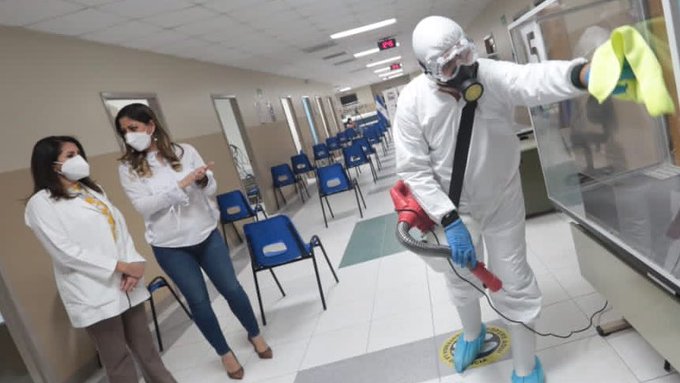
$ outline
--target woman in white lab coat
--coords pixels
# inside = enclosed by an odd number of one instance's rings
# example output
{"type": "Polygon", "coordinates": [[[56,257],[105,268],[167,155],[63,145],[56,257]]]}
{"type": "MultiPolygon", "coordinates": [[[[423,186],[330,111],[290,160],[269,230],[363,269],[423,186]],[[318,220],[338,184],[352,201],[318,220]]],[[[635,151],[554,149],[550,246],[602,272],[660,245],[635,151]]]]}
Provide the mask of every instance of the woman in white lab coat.
{"type": "Polygon", "coordinates": [[[34,146],[31,162],[34,190],[26,206],[25,221],[52,258],[57,289],[74,328],[83,328],[92,336],[110,383],[126,383],[139,381],[131,352],[150,381],[156,383],[176,382],[164,365],[155,347],[150,333],[143,302],[150,296],[142,280],[145,259],[136,251],[122,215],[110,202],[102,190],[89,176],[89,167],[82,146],[75,138],[67,136],[51,136],[39,140],[34,146]]]}
{"type": "Polygon", "coordinates": [[[144,217],[147,241],[152,247],[157,262],[178,287],[187,300],[197,326],[206,339],[221,358],[229,377],[233,379],[243,379],[244,371],[225,339],[211,304],[203,274],[205,273],[228,303],[231,310],[247,332],[247,336],[259,357],[263,359],[272,358],[273,352],[262,337],[249,299],[238,280],[226,245],[217,228],[219,213],[214,196],[217,189],[216,180],[196,149],[191,145],[173,143],[152,109],[143,104],[130,104],[121,109],[115,119],[117,133],[127,143],[119,168],[121,183],[132,204],[144,217]]]}

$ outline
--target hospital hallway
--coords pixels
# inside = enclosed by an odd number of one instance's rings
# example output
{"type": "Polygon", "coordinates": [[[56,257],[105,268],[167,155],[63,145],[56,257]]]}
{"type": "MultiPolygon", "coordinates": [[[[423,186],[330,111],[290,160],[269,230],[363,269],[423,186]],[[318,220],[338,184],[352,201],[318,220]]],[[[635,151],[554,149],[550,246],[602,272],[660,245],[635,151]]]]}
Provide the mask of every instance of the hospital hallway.
{"type": "MultiPolygon", "coordinates": [[[[396,180],[393,142],[385,155],[381,158],[383,169],[378,171],[379,180],[374,184],[368,167],[364,166],[358,179],[368,206],[361,220],[352,194],[342,193],[329,199],[335,215],[325,229],[315,184],[310,183],[311,200],[290,202],[282,212],[289,215],[305,241],[315,234],[321,238],[341,282],[336,284],[322,256],[317,251],[317,259],[328,309],[323,312],[311,262],[305,261],[274,269],[287,295],[282,297],[269,273],[258,273],[267,322],[262,331],[275,352],[272,360],[258,360],[246,338],[246,334],[220,296],[212,302],[227,340],[245,369],[244,383],[429,383],[440,382],[491,383],[509,381],[512,366],[503,324],[485,302],[482,316],[496,338],[487,337],[487,348],[502,344],[486,365],[469,369],[460,376],[446,360],[446,344],[461,326],[447,293],[443,275],[430,270],[420,258],[397,245],[393,229],[396,216],[388,193],[396,180]]],[[[549,383],[595,382],[600,383],[680,383],[680,375],[670,374],[663,369],[663,358],[633,329],[601,338],[592,328],[567,340],[539,337],[537,349],[549,383]]],[[[586,326],[589,315],[602,307],[603,299],[580,275],[571,235],[565,215],[552,213],[527,220],[528,257],[543,294],[543,310],[537,329],[561,333],[586,326]]],[[[174,303],[161,317],[161,328],[166,347],[162,359],[179,382],[215,383],[228,381],[220,361],[192,323],[174,303]]],[[[245,247],[241,245],[231,249],[239,280],[246,290],[261,324],[253,277],[245,247]]],[[[619,319],[616,309],[608,309],[595,323],[619,319]]],[[[86,383],[98,383],[106,381],[100,372],[86,383]]]]}

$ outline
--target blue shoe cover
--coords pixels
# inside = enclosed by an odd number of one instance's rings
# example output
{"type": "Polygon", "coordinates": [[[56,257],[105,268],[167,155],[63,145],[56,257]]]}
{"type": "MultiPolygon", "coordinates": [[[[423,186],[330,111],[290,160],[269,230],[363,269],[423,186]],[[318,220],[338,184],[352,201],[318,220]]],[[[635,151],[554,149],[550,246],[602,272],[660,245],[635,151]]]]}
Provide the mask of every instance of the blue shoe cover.
{"type": "Polygon", "coordinates": [[[482,323],[480,334],[477,338],[471,341],[466,341],[462,333],[457,340],[454,352],[454,365],[457,372],[460,373],[464,371],[475,359],[481,350],[486,336],[486,326],[482,323]]]}
{"type": "Polygon", "coordinates": [[[536,356],[535,362],[535,366],[533,370],[530,375],[522,377],[518,377],[513,370],[512,379],[512,383],[544,383],[545,379],[543,369],[539,359],[536,356]]]}

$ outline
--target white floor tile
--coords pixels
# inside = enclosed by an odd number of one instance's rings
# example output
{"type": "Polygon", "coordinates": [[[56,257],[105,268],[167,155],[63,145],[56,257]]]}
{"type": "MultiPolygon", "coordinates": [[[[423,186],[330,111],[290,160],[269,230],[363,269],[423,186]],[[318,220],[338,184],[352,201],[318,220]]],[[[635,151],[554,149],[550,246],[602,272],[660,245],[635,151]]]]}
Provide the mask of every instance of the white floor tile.
{"type": "Polygon", "coordinates": [[[637,378],[641,381],[645,381],[665,376],[669,374],[663,369],[664,358],[660,355],[634,330],[627,330],[627,331],[610,335],[605,339],[619,355],[637,378]]]}
{"type": "MultiPolygon", "coordinates": [[[[565,301],[544,308],[535,328],[542,332],[550,332],[562,335],[566,335],[574,330],[581,329],[588,325],[588,320],[578,307],[573,301],[565,301]]],[[[537,350],[541,350],[561,344],[595,335],[596,333],[594,327],[565,339],[553,337],[537,337],[537,350]]]]}
{"type": "Polygon", "coordinates": [[[373,303],[361,300],[356,301],[336,302],[328,306],[327,310],[320,315],[316,328],[313,333],[318,334],[335,330],[361,323],[365,323],[370,322],[373,308],[373,303]]]}
{"type": "Polygon", "coordinates": [[[432,323],[432,313],[428,310],[417,310],[411,312],[378,319],[371,322],[370,333],[368,343],[368,352],[389,348],[432,337],[434,334],[432,323]]]}
{"type": "Polygon", "coordinates": [[[263,380],[275,378],[295,373],[300,370],[300,366],[309,342],[308,340],[278,344],[272,348],[274,353],[274,359],[260,359],[256,356],[250,357],[244,365],[247,380],[251,382],[259,382],[263,380]]]}
{"type": "MultiPolygon", "coordinates": [[[[605,300],[599,293],[594,293],[589,295],[579,297],[574,299],[574,301],[585,315],[589,318],[596,312],[600,310],[604,306],[605,300]]],[[[599,314],[594,317],[594,325],[604,324],[608,322],[622,319],[624,317],[609,303],[603,314],[599,314]]]]}
{"type": "Polygon", "coordinates": [[[407,279],[403,279],[401,285],[390,288],[382,289],[377,291],[375,301],[372,318],[375,320],[381,318],[403,313],[407,313],[415,311],[430,311],[429,289],[426,281],[417,280],[413,283],[407,279]]]}
{"type": "Polygon", "coordinates": [[[370,324],[368,322],[354,325],[338,330],[316,335],[311,339],[300,369],[306,369],[317,366],[360,355],[366,352],[366,348],[370,324]]]}
{"type": "Polygon", "coordinates": [[[664,377],[646,382],[647,383],[680,383],[680,376],[678,373],[674,373],[674,374],[664,377]]]}
{"type": "Polygon", "coordinates": [[[560,284],[565,290],[569,296],[573,298],[591,294],[595,292],[595,291],[591,284],[582,277],[578,268],[568,267],[569,268],[553,269],[552,273],[557,279],[560,284]]]}

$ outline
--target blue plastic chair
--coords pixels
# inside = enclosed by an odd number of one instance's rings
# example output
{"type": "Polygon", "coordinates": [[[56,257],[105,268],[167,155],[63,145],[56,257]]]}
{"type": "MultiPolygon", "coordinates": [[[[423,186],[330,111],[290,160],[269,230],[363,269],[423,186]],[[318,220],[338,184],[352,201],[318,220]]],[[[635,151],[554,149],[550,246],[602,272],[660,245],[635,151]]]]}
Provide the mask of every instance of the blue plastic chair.
{"type": "Polygon", "coordinates": [[[279,201],[276,193],[277,189],[285,205],[287,202],[281,188],[287,186],[292,185],[295,187],[296,191],[300,195],[302,202],[305,202],[303,191],[308,189],[302,187],[299,181],[288,164],[282,164],[271,167],[271,174],[273,182],[274,192],[277,207],[277,211],[280,207],[279,201]]]}
{"type": "Polygon", "coordinates": [[[334,218],[333,212],[328,200],[328,196],[347,191],[354,190],[355,197],[361,218],[363,218],[363,214],[359,200],[360,196],[365,209],[366,204],[361,190],[357,181],[348,176],[341,164],[337,163],[327,166],[317,168],[317,176],[319,195],[325,227],[328,227],[326,212],[323,204],[324,198],[332,218],[334,218]]]}
{"type": "Polygon", "coordinates": [[[375,169],[371,160],[364,151],[361,143],[355,141],[352,145],[343,149],[343,155],[345,166],[348,170],[354,167],[358,177],[358,167],[364,164],[369,164],[373,179],[374,183],[377,182],[377,175],[375,169]]]}
{"type": "Polygon", "coordinates": [[[368,126],[364,131],[364,135],[368,140],[370,144],[375,145],[380,144],[382,148],[383,155],[386,155],[386,150],[387,150],[385,142],[382,140],[382,136],[376,125],[368,126]]]}
{"type": "Polygon", "coordinates": [[[152,281],[147,284],[147,288],[150,294],[149,300],[151,308],[153,321],[155,326],[155,330],[160,351],[162,352],[164,349],[160,332],[155,305],[153,298],[153,293],[163,287],[167,287],[176,300],[187,315],[189,319],[194,320],[191,314],[187,308],[180,299],[178,295],[163,276],[156,276],[152,281]]]}
{"type": "Polygon", "coordinates": [[[366,137],[362,137],[354,140],[353,143],[356,143],[361,146],[364,151],[364,152],[369,158],[370,160],[370,156],[373,155],[375,159],[377,164],[378,170],[382,170],[382,165],[376,150],[375,149],[369,142],[367,138],[366,137]]]}
{"type": "Polygon", "coordinates": [[[314,162],[316,166],[318,166],[318,162],[321,161],[328,160],[326,161],[333,162],[333,158],[330,154],[328,146],[324,143],[320,143],[313,146],[314,162]]]}
{"type": "Polygon", "coordinates": [[[347,128],[344,132],[344,133],[348,140],[350,140],[350,141],[358,137],[358,135],[355,128],[347,128]]]}
{"type": "Polygon", "coordinates": [[[314,249],[319,246],[337,283],[339,281],[319,237],[314,235],[309,242],[304,242],[288,216],[284,215],[277,215],[266,220],[245,224],[244,230],[251,258],[251,263],[263,325],[267,323],[263,307],[257,274],[261,271],[270,270],[283,296],[286,294],[273,273],[273,268],[307,259],[311,259],[313,263],[322,304],[324,310],[327,309],[315,256],[314,249]]]}
{"type": "Polygon", "coordinates": [[[221,194],[216,197],[220,213],[220,220],[225,242],[227,238],[225,227],[226,224],[231,224],[240,242],[244,242],[235,225],[235,222],[252,217],[259,221],[258,212],[262,212],[266,220],[267,217],[265,211],[259,203],[252,207],[246,198],[240,190],[234,190],[229,192],[221,194]]]}
{"type": "Polygon", "coordinates": [[[338,140],[341,147],[347,145],[349,142],[350,141],[346,130],[345,131],[341,131],[337,133],[336,137],[338,140]]]}
{"type": "Polygon", "coordinates": [[[340,150],[341,148],[340,142],[337,136],[335,137],[328,137],[326,140],[326,144],[329,151],[331,152],[340,150]]]}

